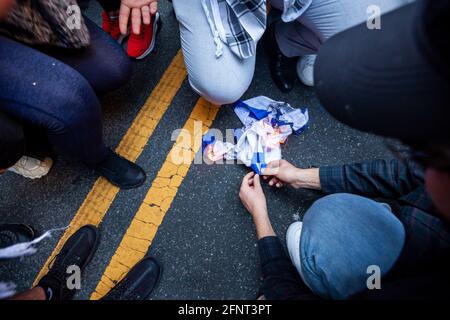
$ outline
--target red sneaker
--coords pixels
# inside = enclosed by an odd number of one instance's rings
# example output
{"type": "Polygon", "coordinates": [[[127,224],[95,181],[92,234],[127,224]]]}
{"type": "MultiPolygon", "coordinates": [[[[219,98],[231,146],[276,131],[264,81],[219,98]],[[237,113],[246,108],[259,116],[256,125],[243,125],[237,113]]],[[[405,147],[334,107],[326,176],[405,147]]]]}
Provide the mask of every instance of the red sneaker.
{"type": "Polygon", "coordinates": [[[151,22],[148,26],[142,23],[141,27],[141,31],[139,35],[137,35],[131,32],[128,42],[127,52],[130,57],[137,59],[143,59],[152,52],[155,46],[156,42],[156,37],[160,27],[160,16],[158,12],[151,17],[151,22]]]}
{"type": "Polygon", "coordinates": [[[115,40],[120,44],[121,44],[127,35],[122,35],[120,32],[119,24],[119,20],[118,16],[116,17],[111,17],[104,11],[102,11],[102,29],[107,33],[115,40]]]}

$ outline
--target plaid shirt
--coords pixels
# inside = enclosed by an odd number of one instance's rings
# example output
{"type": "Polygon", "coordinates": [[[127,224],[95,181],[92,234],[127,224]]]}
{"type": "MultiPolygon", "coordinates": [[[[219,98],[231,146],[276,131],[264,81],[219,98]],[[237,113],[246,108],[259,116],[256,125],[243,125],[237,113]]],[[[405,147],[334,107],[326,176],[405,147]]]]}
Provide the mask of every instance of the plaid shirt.
{"type": "MultiPolygon", "coordinates": [[[[404,270],[418,269],[423,268],[440,258],[448,256],[450,245],[450,227],[440,219],[437,211],[427,193],[424,184],[424,172],[422,168],[413,162],[403,162],[396,160],[378,160],[364,163],[320,168],[320,180],[323,192],[328,193],[351,193],[381,200],[390,204],[393,212],[403,223],[406,233],[406,239],[404,248],[395,269],[401,275],[404,270]]],[[[264,281],[262,287],[262,291],[268,299],[313,299],[314,297],[299,279],[296,271],[286,254],[280,240],[276,237],[268,237],[259,240],[258,245],[264,281]]],[[[409,294],[407,285],[404,294],[409,294]]],[[[414,281],[414,277],[409,282],[414,281]]]]}
{"type": "MultiPolygon", "coordinates": [[[[207,19],[212,19],[215,27],[219,34],[221,34],[220,38],[230,49],[235,54],[242,59],[245,59],[254,56],[256,52],[256,44],[262,36],[266,28],[266,0],[210,0],[213,15],[207,19]]],[[[282,18],[287,22],[295,20],[298,17],[308,8],[312,0],[284,0],[284,10],[282,18]]],[[[210,16],[209,11],[206,16],[210,16]]],[[[203,0],[206,4],[206,0],[203,0]]]]}

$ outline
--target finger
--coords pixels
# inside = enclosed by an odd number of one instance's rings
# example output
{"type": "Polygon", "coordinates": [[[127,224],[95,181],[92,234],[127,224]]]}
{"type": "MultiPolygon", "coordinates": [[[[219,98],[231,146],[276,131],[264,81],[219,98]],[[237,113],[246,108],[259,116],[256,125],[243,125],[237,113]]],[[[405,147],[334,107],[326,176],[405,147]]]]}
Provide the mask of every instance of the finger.
{"type": "Polygon", "coordinates": [[[126,6],[121,4],[120,8],[119,17],[119,26],[121,34],[124,35],[127,33],[129,17],[130,13],[130,8],[126,6]]]}
{"type": "Polygon", "coordinates": [[[133,33],[137,35],[140,33],[141,25],[141,10],[137,8],[133,8],[131,12],[131,22],[133,33]]]}
{"type": "Polygon", "coordinates": [[[145,25],[149,25],[151,21],[150,11],[150,7],[148,6],[143,6],[141,9],[142,16],[142,20],[145,25]]]}
{"type": "Polygon", "coordinates": [[[245,186],[243,185],[248,186],[249,184],[249,180],[254,176],[254,172],[249,172],[249,173],[245,175],[242,182],[242,186],[245,186]]]}
{"type": "Polygon", "coordinates": [[[276,185],[277,188],[281,188],[285,185],[281,182],[278,182],[276,185]]]}
{"type": "Polygon", "coordinates": [[[248,184],[249,186],[253,186],[254,184],[254,178],[250,178],[252,179],[249,179],[248,184]]]}
{"type": "Polygon", "coordinates": [[[272,186],[273,186],[280,182],[280,180],[275,177],[274,177],[269,181],[269,185],[272,186]]]}
{"type": "Polygon", "coordinates": [[[272,176],[278,174],[279,168],[278,166],[273,166],[275,165],[269,166],[270,164],[269,162],[269,165],[261,170],[262,175],[268,176],[272,176]]]}
{"type": "Polygon", "coordinates": [[[156,13],[158,10],[158,3],[159,2],[155,1],[151,3],[150,6],[150,12],[152,15],[156,14],[156,13]]]}

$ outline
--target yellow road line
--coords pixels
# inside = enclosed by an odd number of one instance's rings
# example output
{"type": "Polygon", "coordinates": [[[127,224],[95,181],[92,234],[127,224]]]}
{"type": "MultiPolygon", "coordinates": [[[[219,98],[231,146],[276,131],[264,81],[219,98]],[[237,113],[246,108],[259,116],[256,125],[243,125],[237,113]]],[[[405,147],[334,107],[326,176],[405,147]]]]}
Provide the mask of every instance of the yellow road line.
{"type": "Polygon", "coordinates": [[[183,129],[184,134],[179,135],[165,161],[160,169],[147,194],[130,225],[91,297],[92,300],[97,300],[104,296],[134,265],[144,257],[156,234],[158,229],[171,205],[177,193],[179,188],[191,165],[197,152],[201,146],[201,137],[209,128],[216,116],[219,107],[210,104],[200,97],[183,129]],[[185,157],[183,162],[180,166],[174,159],[184,153],[185,157]],[[196,121],[202,121],[202,126],[196,126],[196,121]],[[186,139],[187,135],[191,139],[186,139]]]}
{"type": "MultiPolygon", "coordinates": [[[[139,157],[161,118],[170,105],[172,101],[186,77],[186,72],[181,51],[179,51],[148,98],[118,146],[116,152],[131,161],[135,162],[139,157]]],[[[49,264],[59,252],[63,245],[70,236],[82,226],[87,224],[98,225],[100,224],[120,189],[112,185],[105,178],[98,178],[79,209],[72,220],[69,227],[63,235],[37,276],[34,283],[35,286],[42,276],[47,273],[49,264]]]]}

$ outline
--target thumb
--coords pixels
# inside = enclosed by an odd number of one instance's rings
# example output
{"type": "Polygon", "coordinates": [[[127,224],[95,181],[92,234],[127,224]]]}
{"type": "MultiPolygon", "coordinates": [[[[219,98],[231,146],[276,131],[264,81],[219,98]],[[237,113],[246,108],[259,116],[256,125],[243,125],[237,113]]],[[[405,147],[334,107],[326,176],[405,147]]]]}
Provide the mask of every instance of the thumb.
{"type": "Polygon", "coordinates": [[[260,179],[260,175],[258,174],[257,173],[254,177],[253,184],[254,182],[254,187],[259,189],[263,188],[261,186],[260,179]]]}
{"type": "Polygon", "coordinates": [[[277,175],[279,171],[279,167],[272,167],[268,166],[268,167],[261,169],[261,174],[265,176],[273,176],[277,175]]]}

